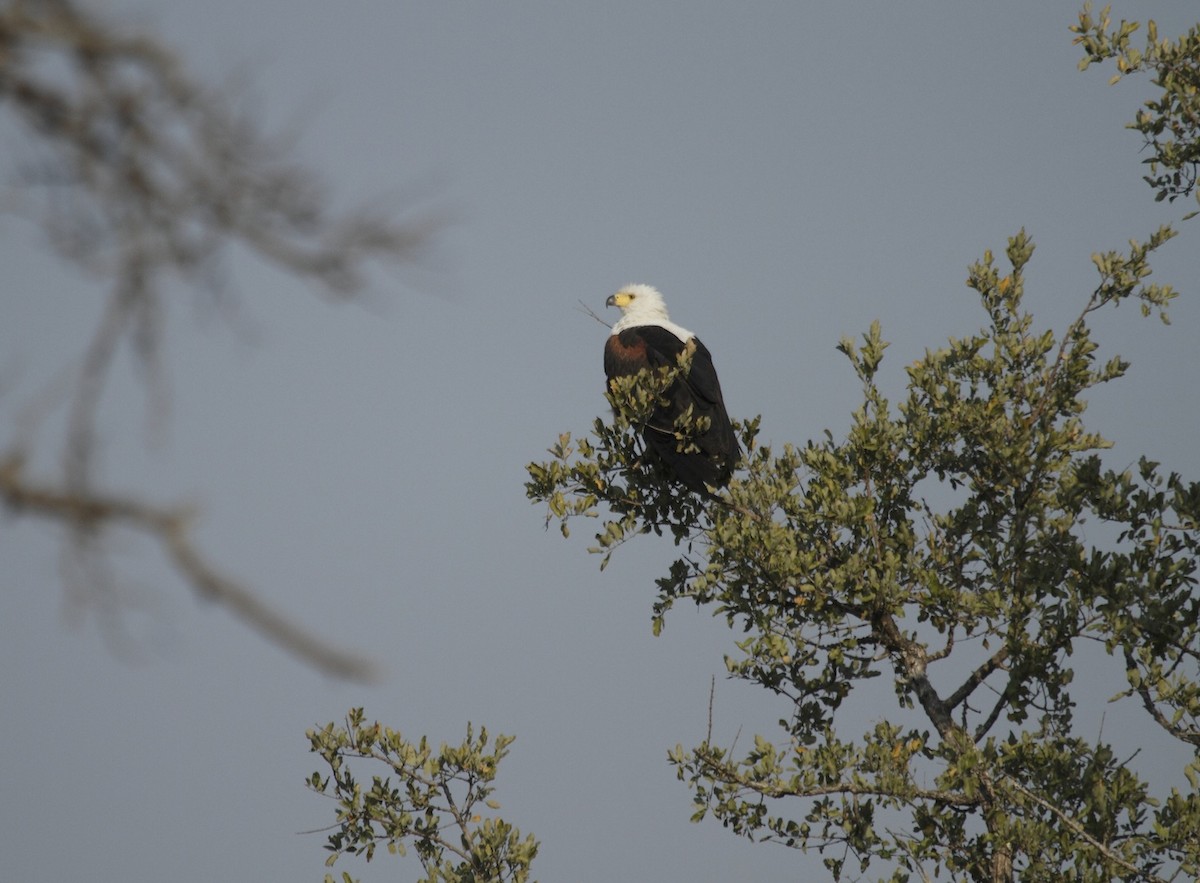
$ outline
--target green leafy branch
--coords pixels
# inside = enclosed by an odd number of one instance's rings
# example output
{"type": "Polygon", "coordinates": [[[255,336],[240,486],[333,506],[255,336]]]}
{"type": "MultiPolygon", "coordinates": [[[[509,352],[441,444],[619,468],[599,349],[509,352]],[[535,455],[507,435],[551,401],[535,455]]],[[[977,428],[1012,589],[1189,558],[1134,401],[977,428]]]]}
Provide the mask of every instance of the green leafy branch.
{"type": "Polygon", "coordinates": [[[1123,20],[1114,29],[1109,6],[1105,6],[1097,18],[1093,16],[1091,4],[1087,2],[1079,15],[1078,23],[1070,27],[1076,35],[1074,42],[1082,47],[1084,56],[1079,63],[1080,70],[1115,58],[1117,72],[1109,82],[1114,83],[1133,74],[1151,73],[1153,85],[1163,90],[1158,97],[1147,100],[1128,127],[1142,134],[1151,156],[1144,160],[1151,173],[1144,178],[1156,191],[1156,200],[1172,200],[1194,192],[1200,165],[1200,26],[1195,26],[1175,41],[1160,39],[1154,19],[1147,22],[1147,37],[1143,48],[1134,47],[1132,37],[1141,25],[1123,20]]]}
{"type": "Polygon", "coordinates": [[[465,740],[459,746],[442,745],[435,751],[423,736],[415,742],[376,722],[367,724],[361,707],[350,710],[343,727],[332,723],[307,732],[312,748],[330,767],[326,776],[314,771],[307,783],[311,790],[338,800],[336,830],[328,837],[329,867],[343,854],[362,855],[370,862],[380,842],[392,853],[404,856],[411,845],[426,874],[418,883],[492,883],[498,881],[526,882],[539,845],[531,834],[522,840],[520,831],[500,818],[481,815],[500,808],[491,796],[497,768],[513,739],[499,734],[492,743],[485,728],[476,735],[469,723],[465,740]],[[353,772],[363,762],[384,766],[388,774],[372,776],[368,787],[353,772]]]}

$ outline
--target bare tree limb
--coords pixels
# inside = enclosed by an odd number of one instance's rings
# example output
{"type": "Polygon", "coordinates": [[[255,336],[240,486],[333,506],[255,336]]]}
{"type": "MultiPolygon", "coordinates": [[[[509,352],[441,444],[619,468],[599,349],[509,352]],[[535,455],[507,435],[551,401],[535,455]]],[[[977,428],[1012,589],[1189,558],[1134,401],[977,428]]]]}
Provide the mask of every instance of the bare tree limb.
{"type": "Polygon", "coordinates": [[[106,528],[124,526],[136,529],[154,538],[196,594],[225,606],[270,640],[307,663],[331,675],[358,680],[369,680],[376,674],[374,665],[363,657],[336,648],[291,621],[281,613],[267,605],[245,587],[218,572],[197,549],[189,534],[192,513],[183,507],[173,509],[153,506],[130,498],[92,494],[81,495],[69,490],[27,483],[23,476],[23,465],[19,456],[10,456],[0,463],[0,501],[17,512],[37,515],[65,524],[75,532],[92,536],[106,528]]]}
{"type": "Polygon", "coordinates": [[[974,734],[974,741],[979,743],[996,722],[1003,711],[1008,708],[1014,693],[1020,684],[1019,677],[1015,674],[1011,674],[987,718],[981,724],[976,727],[974,734]]]}
{"type": "MultiPolygon", "coordinates": [[[[67,398],[62,481],[46,485],[27,485],[20,468],[25,448],[9,443],[18,452],[3,463],[2,500],[15,509],[59,521],[69,530],[67,543],[84,552],[95,532],[113,524],[133,527],[155,538],[177,571],[197,593],[219,601],[273,641],[330,674],[362,678],[368,673],[365,661],[326,646],[260,601],[249,589],[223,575],[194,547],[185,511],[140,502],[137,492],[107,493],[95,489],[97,417],[118,356],[127,349],[138,360],[148,392],[164,401],[159,380],[169,282],[177,279],[219,294],[227,254],[238,248],[342,301],[366,286],[370,264],[385,261],[411,261],[427,243],[441,219],[402,217],[366,207],[337,212],[314,173],[290,160],[286,144],[264,135],[256,118],[240,112],[227,94],[194,81],[160,39],[116,26],[74,0],[15,0],[0,5],[0,110],[16,123],[30,148],[22,169],[27,195],[15,206],[44,230],[53,252],[104,286],[104,311],[86,346],[71,394],[67,398]]],[[[91,572],[99,584],[103,563],[93,559],[91,572]]]]}
{"type": "Polygon", "coordinates": [[[973,672],[967,679],[946,701],[946,705],[952,709],[956,707],[968,698],[975,689],[982,683],[1007,660],[1009,653],[1007,646],[1001,648],[973,672]]]}

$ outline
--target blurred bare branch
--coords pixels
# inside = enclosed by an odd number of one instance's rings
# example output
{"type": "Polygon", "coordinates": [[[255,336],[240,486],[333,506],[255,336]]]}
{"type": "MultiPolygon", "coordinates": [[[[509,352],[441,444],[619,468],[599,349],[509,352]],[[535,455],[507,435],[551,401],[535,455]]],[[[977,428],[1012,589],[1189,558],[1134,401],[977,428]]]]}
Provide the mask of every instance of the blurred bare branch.
{"type": "Polygon", "coordinates": [[[155,539],[164,553],[199,596],[224,604],[261,633],[295,655],[333,675],[362,680],[372,677],[374,667],[364,658],[331,647],[259,600],[253,592],[218,572],[193,543],[189,530],[193,514],[186,507],[170,508],[157,507],[135,499],[94,493],[79,495],[63,489],[29,483],[25,478],[23,462],[19,456],[13,456],[0,463],[0,500],[14,512],[44,517],[69,526],[80,535],[89,536],[99,528],[128,527],[138,529],[155,539]]]}
{"type": "Polygon", "coordinates": [[[0,4],[0,113],[7,112],[34,145],[35,165],[23,172],[38,201],[21,209],[45,230],[56,254],[102,282],[107,290],[104,312],[86,348],[69,404],[61,484],[53,505],[34,506],[26,496],[22,505],[65,523],[78,544],[109,520],[131,520],[156,533],[170,548],[178,570],[197,587],[323,669],[347,675],[347,667],[326,654],[298,649],[306,643],[256,605],[251,596],[215,575],[191,550],[179,515],[93,492],[97,411],[116,356],[126,347],[135,355],[151,392],[161,373],[160,358],[166,304],[165,283],[176,278],[210,291],[220,283],[223,258],[238,247],[317,287],[325,296],[346,300],[363,288],[371,262],[411,260],[429,239],[435,221],[406,219],[367,208],[336,214],[313,173],[288,159],[285,145],[263,136],[254,120],[235,112],[229,100],[189,79],[172,53],[152,36],[125,33],[105,23],[74,0],[11,0],[0,4]]]}

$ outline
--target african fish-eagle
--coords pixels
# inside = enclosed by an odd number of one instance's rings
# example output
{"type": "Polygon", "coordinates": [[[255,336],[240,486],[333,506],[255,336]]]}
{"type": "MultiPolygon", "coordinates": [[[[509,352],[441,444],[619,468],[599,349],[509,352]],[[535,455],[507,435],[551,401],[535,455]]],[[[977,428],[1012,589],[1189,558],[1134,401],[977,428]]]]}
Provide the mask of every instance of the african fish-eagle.
{"type": "Polygon", "coordinates": [[[642,430],[644,440],[684,486],[702,495],[727,484],[741,452],[723,401],[720,385],[708,349],[692,332],[670,321],[662,295],[650,285],[634,284],[624,287],[607,299],[606,306],[618,306],[623,314],[613,327],[605,346],[604,367],[610,386],[614,378],[635,375],[642,370],[677,365],[678,356],[686,347],[691,350],[690,369],[686,375],[676,379],[664,396],[667,403],[656,406],[642,430]],[[676,436],[676,419],[690,407],[694,418],[707,418],[707,427],[698,429],[681,442],[676,436]]]}

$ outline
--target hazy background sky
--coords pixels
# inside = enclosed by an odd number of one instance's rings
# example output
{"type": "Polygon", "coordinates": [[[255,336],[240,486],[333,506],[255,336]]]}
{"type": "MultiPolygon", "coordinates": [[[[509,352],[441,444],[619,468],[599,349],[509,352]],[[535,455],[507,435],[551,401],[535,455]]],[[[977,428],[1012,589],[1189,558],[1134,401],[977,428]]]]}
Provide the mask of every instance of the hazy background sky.
{"type": "MultiPolygon", "coordinates": [[[[566,430],[583,432],[603,410],[602,327],[579,312],[631,280],[659,286],[677,322],[699,333],[713,353],[733,415],[763,415],[763,440],[801,443],[828,428],[840,436],[858,402],[855,377],[834,345],[879,319],[892,346],[884,363],[885,388],[897,395],[907,362],[985,319],[965,282],[966,265],[1025,225],[1039,246],[1028,272],[1028,299],[1041,327],[1066,328],[1096,283],[1090,253],[1123,246],[1187,210],[1155,202],[1140,178],[1139,136],[1122,128],[1149,92],[1143,83],[1107,87],[1108,70],[1077,73],[1073,3],[490,3],[121,0],[107,5],[122,22],[161,33],[200,79],[249,82],[243,99],[271,129],[301,132],[296,155],[326,176],[335,202],[419,200],[454,217],[425,261],[405,272],[378,274],[364,307],[328,305],[297,281],[237,257],[231,265],[242,307],[231,324],[179,291],[166,349],[172,408],[161,432],[148,434],[144,396],[127,364],[104,402],[101,463],[108,486],[202,504],[198,542],[224,569],[331,640],[372,653],[387,670],[383,683],[365,688],[315,674],[179,584],[147,548],[125,536],[113,549],[144,608],[123,617],[124,640],[60,590],[57,531],[7,514],[0,521],[0,876],[13,881],[321,880],[324,836],[296,834],[333,823],[334,805],[304,790],[315,764],[303,732],[356,706],[408,734],[458,742],[468,720],[517,737],[498,782],[504,817],[543,841],[535,876],[544,881],[822,879],[819,858],[738,840],[715,823],[689,824],[690,795],[665,762],[667,748],[705,737],[710,678],[717,674],[714,737],[767,733],[787,710],[753,687],[720,679],[735,636],[705,614],[680,608],[657,640],[649,631],[654,582],[674,555],[668,540],[647,537],[622,550],[602,575],[583,524],[564,542],[523,497],[524,467],[566,430]]],[[[1144,453],[1192,477],[1200,475],[1195,290],[1200,267],[1196,220],[1156,260],[1156,278],[1186,290],[1169,329],[1129,308],[1096,317],[1102,355],[1132,359],[1130,377],[1094,396],[1089,425],[1118,442],[1109,462],[1122,466],[1144,453]]],[[[96,318],[99,294],[48,255],[36,230],[6,218],[0,221],[0,418],[8,445],[17,413],[77,357],[96,318]]],[[[1126,2],[1116,16],[1156,19],[1172,37],[1197,19],[1195,2],[1126,2]]],[[[416,879],[418,866],[383,854],[371,865],[345,858],[336,866],[368,881],[416,879]]],[[[53,420],[37,438],[57,445],[53,420]]]]}

